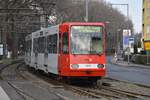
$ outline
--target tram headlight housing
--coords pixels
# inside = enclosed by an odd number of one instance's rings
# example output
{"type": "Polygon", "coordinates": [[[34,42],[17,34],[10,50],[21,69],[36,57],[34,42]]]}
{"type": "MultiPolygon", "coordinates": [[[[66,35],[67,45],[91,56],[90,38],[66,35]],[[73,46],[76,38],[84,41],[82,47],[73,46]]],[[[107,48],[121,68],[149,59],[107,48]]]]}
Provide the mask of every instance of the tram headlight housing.
{"type": "Polygon", "coordinates": [[[103,64],[98,64],[97,67],[100,68],[104,68],[106,66],[103,64]]]}
{"type": "Polygon", "coordinates": [[[78,69],[79,67],[79,65],[77,64],[73,64],[70,66],[74,69],[78,69]]]}

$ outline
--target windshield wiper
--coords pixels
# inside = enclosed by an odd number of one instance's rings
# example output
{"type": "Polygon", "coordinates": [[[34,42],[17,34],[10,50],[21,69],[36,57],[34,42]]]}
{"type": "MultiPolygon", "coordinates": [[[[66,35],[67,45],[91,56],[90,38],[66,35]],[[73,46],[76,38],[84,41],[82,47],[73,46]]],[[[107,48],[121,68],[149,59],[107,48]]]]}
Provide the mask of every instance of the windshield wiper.
{"type": "Polygon", "coordinates": [[[90,54],[95,54],[102,55],[102,52],[92,51],[90,51],[90,54]]]}

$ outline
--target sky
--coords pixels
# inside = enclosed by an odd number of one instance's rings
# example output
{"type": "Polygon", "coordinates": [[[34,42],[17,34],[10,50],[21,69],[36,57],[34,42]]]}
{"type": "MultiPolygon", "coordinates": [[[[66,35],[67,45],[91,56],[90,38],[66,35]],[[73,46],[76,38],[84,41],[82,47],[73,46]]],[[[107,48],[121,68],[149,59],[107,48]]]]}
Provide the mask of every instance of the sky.
{"type": "MultiPolygon", "coordinates": [[[[134,29],[135,33],[142,32],[142,1],[144,0],[105,0],[108,2],[114,4],[129,4],[129,17],[132,21],[134,25],[134,29]]],[[[116,8],[122,13],[126,16],[127,16],[127,6],[115,5],[112,6],[115,8],[116,8]]]]}

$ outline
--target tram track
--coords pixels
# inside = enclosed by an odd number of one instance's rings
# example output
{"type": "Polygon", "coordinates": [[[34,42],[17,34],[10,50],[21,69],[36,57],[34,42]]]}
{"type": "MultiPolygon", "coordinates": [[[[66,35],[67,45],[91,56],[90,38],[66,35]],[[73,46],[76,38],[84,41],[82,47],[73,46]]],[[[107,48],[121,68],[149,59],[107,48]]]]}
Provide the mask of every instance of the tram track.
{"type": "MultiPolygon", "coordinates": [[[[60,100],[70,100],[70,99],[58,93],[57,93],[54,91],[48,88],[47,89],[47,90],[50,94],[53,93],[60,98],[62,99],[60,100]]],[[[20,72],[23,71],[19,69],[20,65],[16,70],[20,76],[24,78],[25,79],[30,81],[29,79],[28,78],[30,77],[26,78],[28,77],[20,72]]],[[[40,82],[35,80],[35,81],[31,81],[33,84],[35,82],[37,83],[44,84],[46,83],[40,82]]],[[[52,88],[60,88],[62,86],[55,86],[52,88]]],[[[44,88],[38,85],[37,87],[38,87],[42,89],[44,88]]],[[[30,94],[29,96],[31,97],[30,94]]],[[[23,65],[23,64],[22,63],[22,65],[23,65]]],[[[51,87],[51,86],[50,85],[50,87],[51,87]]],[[[21,90],[21,92],[22,92],[22,91],[21,90]]]]}
{"type": "MultiPolygon", "coordinates": [[[[108,100],[113,100],[110,98],[115,98],[119,100],[120,96],[116,95],[119,93],[121,96],[122,98],[122,96],[127,97],[140,98],[137,96],[125,93],[118,92],[114,94],[115,93],[110,93],[110,89],[109,92],[107,88],[107,92],[104,88],[102,89],[106,91],[106,92],[102,92],[102,91],[98,89],[96,90],[93,88],[85,88],[81,86],[79,87],[80,86],[70,85],[65,83],[61,81],[61,83],[59,80],[52,78],[46,76],[46,74],[42,75],[44,74],[38,73],[36,71],[36,75],[43,80],[49,83],[49,84],[53,84],[54,86],[51,88],[63,88],[73,91],[78,94],[83,96],[87,96],[93,98],[100,98],[104,97],[108,100]]],[[[67,100],[69,99],[65,99],[63,100],[67,100]]],[[[35,74],[34,72],[33,74],[35,74]]]]}
{"type": "MultiPolygon", "coordinates": [[[[105,89],[104,87],[100,90],[91,88],[87,89],[88,88],[81,88],[80,86],[80,90],[81,89],[87,92],[87,93],[91,93],[97,96],[98,95],[99,95],[103,96],[109,100],[111,100],[111,98],[114,98],[115,100],[115,98],[119,100],[120,99],[123,97],[126,98],[131,98],[128,100],[132,99],[131,100],[134,98],[137,99],[135,98],[139,99],[143,99],[144,100],[141,96],[141,95],[134,93],[132,93],[128,91],[123,91],[125,92],[121,91],[120,91],[116,89],[107,87],[107,90],[105,86],[105,89]]],[[[148,96],[146,95],[146,97],[150,97],[148,96]]]]}
{"type": "Polygon", "coordinates": [[[116,98],[117,99],[118,98],[119,100],[119,97],[115,95],[113,95],[99,91],[95,91],[91,89],[87,89],[79,87],[69,86],[69,88],[81,95],[82,95],[94,98],[105,98],[107,100],[113,100],[110,98],[116,98]]]}
{"type": "MultiPolygon", "coordinates": [[[[21,77],[22,79],[31,83],[33,83],[32,85],[36,85],[34,84],[35,82],[38,83],[43,84],[42,82],[38,82],[37,80],[30,81],[28,76],[27,76],[22,72],[25,71],[19,68],[24,65],[24,63],[19,61],[19,62],[8,64],[4,66],[0,69],[0,74],[1,80],[7,83],[10,87],[14,89],[19,96],[24,100],[40,100],[42,99],[37,99],[37,98],[28,93],[26,92],[28,91],[23,91],[25,90],[19,87],[15,84],[12,82],[19,82],[19,80],[5,79],[5,77],[3,77],[2,72],[8,68],[15,66],[16,66],[14,70],[15,73],[17,73],[17,77],[21,77]]],[[[56,91],[53,91],[49,89],[47,89],[50,94],[52,94],[52,93],[59,97],[61,100],[70,100],[69,98],[65,97],[65,96],[55,92],[56,91]]],[[[44,88],[38,85],[36,87],[43,89],[44,89],[44,88]]]]}
{"type": "Polygon", "coordinates": [[[23,91],[23,90],[16,86],[12,83],[12,79],[11,82],[7,79],[6,79],[2,76],[2,72],[8,68],[10,67],[17,66],[17,68],[15,70],[16,73],[23,78],[25,78],[20,74],[19,74],[17,70],[22,64],[23,66],[23,62],[20,62],[23,60],[17,60],[19,61],[14,60],[16,61],[13,61],[9,64],[7,64],[1,67],[0,72],[0,77],[2,81],[6,82],[9,86],[15,90],[18,95],[20,95],[20,97],[24,100],[28,100],[25,98],[30,98],[30,100],[38,100],[27,93],[23,91]]]}
{"type": "Polygon", "coordinates": [[[110,87],[104,86],[102,86],[102,89],[96,89],[92,87],[93,88],[88,88],[80,86],[70,85],[63,82],[59,83],[61,82],[56,79],[53,79],[45,77],[43,75],[39,75],[38,73],[38,77],[40,76],[40,78],[51,84],[59,84],[59,85],[64,87],[65,88],[76,92],[77,94],[86,96],[94,98],[100,98],[104,97],[109,100],[111,100],[111,98],[118,99],[118,100],[123,97],[126,98],[128,98],[130,100],[135,99],[144,100],[143,96],[144,97],[150,97],[150,95],[144,94],[142,94],[134,92],[123,90],[118,89],[110,87]],[[101,92],[104,91],[106,92],[101,92]]]}
{"type": "Polygon", "coordinates": [[[32,100],[39,100],[35,98],[31,95],[30,95],[22,90],[22,89],[19,88],[10,82],[6,82],[15,90],[16,90],[17,93],[22,96],[24,100],[28,100],[26,98],[30,97],[32,100]]]}
{"type": "MultiPolygon", "coordinates": [[[[110,77],[106,77],[107,80],[112,80],[120,82],[129,83],[129,81],[117,79],[111,78],[110,77]]],[[[141,87],[148,88],[150,89],[150,85],[147,85],[136,83],[135,84],[134,82],[130,84],[136,85],[141,87]]]]}
{"type": "MultiPolygon", "coordinates": [[[[118,100],[123,97],[126,98],[130,99],[128,100],[136,99],[136,98],[140,100],[144,100],[143,96],[144,97],[150,97],[150,95],[137,93],[129,91],[118,89],[108,86],[102,86],[102,89],[96,89],[93,87],[86,87],[73,85],[67,84],[66,83],[61,81],[54,78],[50,78],[49,76],[41,74],[36,72],[36,75],[35,72],[27,70],[30,73],[37,76],[45,82],[49,84],[53,84],[53,87],[51,86],[49,87],[53,88],[64,88],[68,90],[70,90],[82,96],[86,96],[92,98],[106,98],[106,100],[118,100]]],[[[9,67],[14,66],[17,64],[17,68],[16,66],[15,71],[16,72],[18,76],[25,80],[28,80],[29,77],[25,75],[24,75],[22,71],[25,71],[20,68],[20,67],[24,65],[24,63],[18,62],[19,63],[14,63],[6,65],[0,69],[0,76],[2,80],[6,82],[23,98],[23,100],[26,100],[27,96],[29,98],[31,98],[31,100],[38,100],[31,95],[25,92],[20,88],[18,87],[14,84],[8,80],[2,77],[1,74],[3,70],[9,67]]],[[[68,98],[60,94],[55,92],[48,89],[48,90],[51,94],[52,92],[59,97],[64,100],[69,100],[68,98]]],[[[44,84],[42,83],[40,82],[40,84],[44,84]]],[[[40,88],[42,88],[41,86],[40,88]]]]}
{"type": "MultiPolygon", "coordinates": [[[[19,88],[11,82],[8,80],[2,77],[2,71],[10,67],[17,66],[14,70],[17,75],[20,75],[18,76],[26,80],[27,79],[21,72],[19,68],[25,63],[19,62],[13,62],[10,64],[8,64],[4,66],[0,69],[0,75],[2,80],[4,81],[16,91],[18,95],[19,94],[24,100],[26,100],[26,97],[29,97],[33,99],[31,100],[38,100],[27,93],[23,91],[23,90],[19,88]]],[[[86,90],[88,89],[83,89],[83,88],[70,85],[63,83],[59,84],[63,86],[64,86],[64,87],[77,93],[81,95],[82,95],[94,98],[102,98],[103,95],[111,97],[119,98],[118,97],[111,95],[100,92],[98,93],[94,91],[89,90],[91,89],[86,90]]],[[[54,81],[56,82],[54,83],[60,83],[60,82],[56,80],[50,80],[50,78],[41,77],[43,78],[41,79],[47,79],[45,80],[51,83],[51,81],[55,82],[54,81]]],[[[67,100],[67,99],[62,96],[62,95],[56,94],[62,98],[63,97],[63,100],[67,100]]],[[[111,99],[106,98],[109,100],[111,99]]]]}
{"type": "Polygon", "coordinates": [[[140,96],[149,97],[150,97],[150,95],[142,94],[129,91],[121,90],[122,89],[117,89],[110,87],[103,86],[103,89],[107,90],[118,93],[127,95],[127,96],[131,97],[135,97],[139,98],[140,96]]]}
{"type": "Polygon", "coordinates": [[[15,72],[21,77],[23,78],[21,79],[28,80],[28,78],[24,76],[21,72],[23,71],[19,69],[23,64],[24,66],[24,62],[20,64],[16,67],[15,72]]]}
{"type": "MultiPolygon", "coordinates": [[[[86,96],[94,98],[102,98],[102,96],[98,95],[95,94],[82,89],[78,87],[73,86],[65,83],[65,82],[62,81],[60,82],[61,81],[54,78],[50,78],[45,75],[41,75],[41,73],[36,73],[36,74],[39,78],[43,80],[49,84],[53,84],[55,86],[51,86],[49,87],[56,88],[65,88],[65,89],[73,91],[83,96],[86,96]]],[[[64,100],[69,100],[65,98],[64,98],[64,100]]],[[[31,73],[33,73],[32,71],[31,73]]]]}

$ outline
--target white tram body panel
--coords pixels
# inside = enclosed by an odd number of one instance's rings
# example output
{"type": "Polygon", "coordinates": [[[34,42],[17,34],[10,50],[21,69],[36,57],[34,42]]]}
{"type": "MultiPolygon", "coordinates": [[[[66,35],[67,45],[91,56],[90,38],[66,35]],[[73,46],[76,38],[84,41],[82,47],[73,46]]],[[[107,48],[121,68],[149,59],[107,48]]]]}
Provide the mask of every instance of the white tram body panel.
{"type": "Polygon", "coordinates": [[[30,67],[34,67],[35,63],[35,54],[33,52],[33,34],[35,34],[35,32],[33,32],[32,35],[32,43],[31,56],[31,60],[30,67]]]}
{"type": "MultiPolygon", "coordinates": [[[[59,25],[55,26],[41,30],[37,31],[32,33],[32,46],[31,53],[30,58],[31,56],[30,63],[27,62],[30,66],[31,67],[45,71],[47,73],[49,72],[54,74],[58,74],[58,50],[54,52],[50,51],[51,49],[52,51],[52,48],[48,48],[49,45],[51,45],[55,46],[54,44],[58,44],[58,37],[59,29],[59,25]],[[40,45],[42,46],[41,48],[37,48],[38,46],[36,45],[40,45]],[[57,43],[53,43],[54,40],[57,43]],[[41,42],[43,43],[40,43],[41,42]]],[[[25,61],[26,63],[26,58],[29,58],[29,56],[26,56],[25,61]]],[[[57,48],[59,47],[55,47],[57,48]]],[[[59,45],[56,45],[57,46],[59,45]]]]}
{"type": "MultiPolygon", "coordinates": [[[[56,49],[55,53],[48,53],[48,57],[47,58],[45,57],[46,62],[45,65],[49,66],[47,68],[48,72],[56,74],[58,74],[58,49],[56,49]]],[[[57,45],[56,44],[57,47],[55,48],[58,48],[58,40],[59,36],[58,38],[59,34],[58,36],[59,30],[59,25],[55,26],[48,28],[47,32],[48,30],[47,39],[48,41],[49,36],[53,35],[54,37],[55,35],[56,40],[57,41],[55,41],[57,45]]]]}

